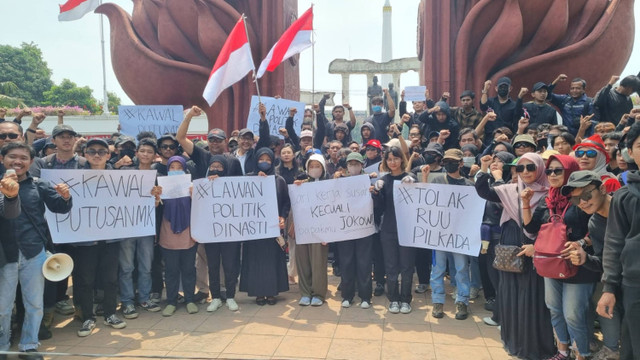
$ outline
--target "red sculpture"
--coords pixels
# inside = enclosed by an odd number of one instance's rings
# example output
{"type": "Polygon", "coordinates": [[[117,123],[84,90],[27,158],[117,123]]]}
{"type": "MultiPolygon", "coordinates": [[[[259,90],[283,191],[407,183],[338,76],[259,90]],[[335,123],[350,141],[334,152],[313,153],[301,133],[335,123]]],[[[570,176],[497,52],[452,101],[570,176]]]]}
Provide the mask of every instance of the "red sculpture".
{"type": "MultiPolygon", "coordinates": [[[[116,4],[106,3],[98,7],[95,12],[104,14],[109,18],[111,31],[111,55],[114,72],[123,89],[134,103],[147,105],[162,104],[179,104],[187,107],[198,105],[207,113],[210,128],[218,127],[229,131],[246,127],[251,95],[257,91],[250,75],[223,92],[211,108],[201,97],[212,67],[230,31],[243,13],[247,16],[248,32],[256,68],[283,32],[297,17],[297,0],[133,0],[134,8],[132,17],[116,4]]],[[[259,81],[261,94],[271,96],[280,95],[288,99],[299,99],[299,72],[296,58],[291,58],[271,73],[266,73],[259,81]]]]}
{"type": "MultiPolygon", "coordinates": [[[[634,38],[634,0],[421,0],[418,16],[418,56],[422,63],[422,79],[431,90],[431,94],[435,97],[447,90],[457,97],[465,88],[480,92],[486,79],[491,79],[494,85],[501,76],[511,76],[516,94],[520,87],[530,88],[537,81],[551,82],[559,73],[566,73],[569,78],[580,77],[587,81],[589,94],[593,95],[614,75],[620,74],[630,57],[634,38]]],[[[560,93],[568,91],[569,82],[559,83],[556,92],[560,93]]]]}

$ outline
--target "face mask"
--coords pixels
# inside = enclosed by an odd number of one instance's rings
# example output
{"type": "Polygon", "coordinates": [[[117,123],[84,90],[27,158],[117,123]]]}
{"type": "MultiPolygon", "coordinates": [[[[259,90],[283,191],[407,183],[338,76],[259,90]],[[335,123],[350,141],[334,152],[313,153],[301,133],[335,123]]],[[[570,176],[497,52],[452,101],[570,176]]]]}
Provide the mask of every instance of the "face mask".
{"type": "Polygon", "coordinates": [[[172,171],[168,171],[168,176],[180,175],[184,175],[186,173],[182,170],[170,170],[172,171]]]}
{"type": "Polygon", "coordinates": [[[271,167],[271,163],[263,161],[259,162],[258,162],[257,166],[260,171],[268,171],[271,167]]]}
{"type": "Polygon", "coordinates": [[[449,173],[454,173],[459,170],[459,164],[457,163],[447,163],[442,167],[444,167],[446,172],[449,173]]]}
{"type": "Polygon", "coordinates": [[[470,168],[475,162],[475,157],[463,157],[463,162],[464,166],[470,168]]]}
{"type": "Polygon", "coordinates": [[[509,87],[505,87],[507,86],[503,87],[499,87],[497,92],[499,96],[504,98],[505,97],[508,95],[509,91],[509,87]]]}
{"type": "Polygon", "coordinates": [[[215,175],[220,177],[221,176],[222,176],[224,171],[220,170],[209,170],[209,171],[208,175],[211,176],[215,175]]]}
{"type": "Polygon", "coordinates": [[[374,105],[373,107],[372,105],[372,111],[375,113],[381,113],[382,109],[382,107],[378,105],[374,105]]]}
{"type": "Polygon", "coordinates": [[[349,174],[354,175],[360,174],[362,171],[362,166],[356,165],[349,165],[347,166],[348,172],[349,174]]]}
{"type": "Polygon", "coordinates": [[[434,155],[430,154],[426,154],[424,157],[426,165],[427,164],[432,164],[436,161],[436,157],[434,155]]]}
{"type": "Polygon", "coordinates": [[[322,171],[324,171],[320,168],[313,168],[315,169],[310,169],[308,172],[309,176],[315,179],[319,179],[322,175],[322,171]]]}

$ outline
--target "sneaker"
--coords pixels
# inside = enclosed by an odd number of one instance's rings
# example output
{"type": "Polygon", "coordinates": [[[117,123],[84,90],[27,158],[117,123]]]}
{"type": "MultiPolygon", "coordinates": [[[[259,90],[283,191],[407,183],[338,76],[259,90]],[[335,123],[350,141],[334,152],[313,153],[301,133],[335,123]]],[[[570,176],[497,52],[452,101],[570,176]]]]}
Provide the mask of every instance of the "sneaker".
{"type": "Polygon", "coordinates": [[[471,286],[470,291],[469,299],[474,299],[478,298],[480,289],[478,288],[472,287],[471,286]]]}
{"type": "Polygon", "coordinates": [[[120,329],[125,328],[127,324],[122,320],[118,318],[115,314],[113,314],[104,319],[104,324],[110,326],[115,329],[120,329]]]}
{"type": "Polygon", "coordinates": [[[371,305],[369,301],[362,301],[360,305],[360,308],[363,309],[368,309],[372,306],[371,305]]]}
{"type": "Polygon", "coordinates": [[[195,303],[191,302],[190,302],[186,304],[186,309],[189,314],[193,314],[198,313],[199,310],[197,305],[195,303]]]}
{"type": "Polygon", "coordinates": [[[77,333],[79,337],[85,337],[91,335],[96,326],[96,322],[91,319],[87,319],[89,320],[84,321],[82,325],[82,327],[77,333]]]}
{"type": "Polygon", "coordinates": [[[412,309],[409,303],[403,302],[402,303],[400,308],[400,312],[403,314],[409,314],[412,310],[412,309]]]}
{"type": "Polygon", "coordinates": [[[38,352],[38,350],[36,349],[26,349],[28,350],[21,351],[19,355],[17,356],[21,359],[28,360],[42,360],[45,358],[41,355],[37,354],[32,354],[38,352]]]}
{"type": "Polygon", "coordinates": [[[546,360],[566,360],[570,359],[570,356],[569,352],[566,356],[561,353],[558,351],[554,356],[546,360]]]}
{"type": "Polygon", "coordinates": [[[384,284],[378,283],[377,284],[374,290],[374,295],[377,296],[381,296],[384,294],[385,290],[384,288],[384,284]]]}
{"type": "Polygon", "coordinates": [[[222,306],[222,302],[221,299],[217,298],[214,298],[208,306],[206,310],[208,311],[206,312],[213,312],[220,308],[222,306]]]}
{"type": "Polygon", "coordinates": [[[55,305],[55,311],[60,314],[63,315],[71,315],[75,313],[75,309],[74,306],[69,303],[69,300],[60,300],[62,301],[58,301],[55,305]]]}
{"type": "Polygon", "coordinates": [[[456,300],[457,294],[457,287],[453,287],[451,292],[450,293],[450,294],[454,301],[456,300]]]}
{"type": "Polygon", "coordinates": [[[467,319],[468,315],[468,310],[467,305],[461,302],[457,302],[459,303],[456,303],[456,310],[455,319],[459,320],[463,320],[467,319]]]}
{"type": "Polygon", "coordinates": [[[484,305],[484,308],[485,310],[493,312],[495,308],[495,298],[489,298],[491,299],[487,299],[484,305]]]}
{"type": "Polygon", "coordinates": [[[170,304],[166,306],[162,312],[162,314],[164,317],[168,317],[173,315],[175,313],[176,307],[177,306],[171,305],[170,304]]]}
{"type": "Polygon", "coordinates": [[[306,296],[304,296],[300,298],[299,303],[300,306],[309,306],[311,303],[311,298],[306,296]]]}
{"type": "Polygon", "coordinates": [[[400,307],[399,303],[394,301],[389,304],[389,308],[388,309],[390,313],[395,314],[399,313],[400,311],[400,307]]]}
{"type": "Polygon", "coordinates": [[[134,305],[132,304],[127,304],[126,306],[125,304],[123,311],[123,315],[125,319],[136,319],[139,315],[134,305]]]}
{"type": "Polygon", "coordinates": [[[209,293],[207,292],[200,292],[200,291],[193,295],[193,302],[202,304],[206,303],[207,300],[209,296],[209,293]]]}
{"type": "Polygon", "coordinates": [[[342,307],[345,308],[349,308],[351,306],[351,302],[348,300],[343,300],[341,304],[342,307]]]}
{"type": "Polygon", "coordinates": [[[434,305],[433,303],[432,316],[435,318],[442,318],[444,317],[443,304],[439,303],[435,303],[434,305]]]}
{"type": "Polygon", "coordinates": [[[149,301],[157,304],[160,303],[161,299],[161,294],[159,293],[154,293],[156,292],[150,294],[150,296],[149,301]]]}
{"type": "Polygon", "coordinates": [[[319,306],[323,305],[324,301],[323,300],[319,298],[314,296],[311,300],[311,306],[319,306]]]}
{"type": "Polygon", "coordinates": [[[152,301],[141,302],[140,306],[147,311],[152,312],[157,312],[161,310],[161,307],[156,303],[152,301]]]}
{"type": "Polygon", "coordinates": [[[595,360],[619,360],[620,356],[620,355],[619,351],[614,351],[609,348],[606,346],[602,346],[602,348],[597,352],[593,355],[592,359],[595,360]]]}
{"type": "Polygon", "coordinates": [[[418,284],[415,289],[415,293],[419,293],[420,294],[427,292],[429,288],[429,285],[427,284],[418,284]]]}
{"type": "Polygon", "coordinates": [[[498,326],[499,324],[497,322],[493,321],[491,317],[485,317],[484,316],[483,321],[486,325],[493,326],[498,326]]]}
{"type": "Polygon", "coordinates": [[[227,298],[226,303],[226,305],[230,311],[238,311],[239,309],[239,307],[235,300],[232,298],[227,298]]]}

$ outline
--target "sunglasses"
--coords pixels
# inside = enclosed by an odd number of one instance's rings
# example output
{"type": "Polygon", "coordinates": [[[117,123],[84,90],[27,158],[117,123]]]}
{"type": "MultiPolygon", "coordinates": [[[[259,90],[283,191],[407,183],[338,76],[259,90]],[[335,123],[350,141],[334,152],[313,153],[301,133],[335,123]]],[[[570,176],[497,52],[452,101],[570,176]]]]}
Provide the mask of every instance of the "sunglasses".
{"type": "Polygon", "coordinates": [[[579,196],[573,196],[571,197],[571,201],[575,206],[579,205],[581,201],[589,202],[593,197],[592,192],[599,189],[597,187],[587,191],[583,191],[579,196]]]}
{"type": "Polygon", "coordinates": [[[549,176],[552,174],[553,174],[557,176],[561,175],[564,171],[564,169],[562,168],[557,168],[551,169],[551,168],[545,170],[546,175],[549,176]]]}
{"type": "Polygon", "coordinates": [[[596,158],[597,156],[597,151],[592,149],[588,150],[579,150],[575,151],[575,154],[576,158],[581,158],[585,155],[589,158],[596,158]]]}
{"type": "Polygon", "coordinates": [[[108,154],[110,152],[106,150],[99,150],[97,151],[92,149],[90,150],[85,151],[85,154],[91,156],[99,155],[100,156],[104,156],[108,154]]]}
{"type": "Polygon", "coordinates": [[[0,139],[2,140],[6,140],[8,136],[8,138],[13,140],[18,138],[19,136],[19,134],[13,133],[1,133],[0,135],[0,139]]]}
{"type": "Polygon", "coordinates": [[[528,143],[520,142],[513,145],[514,149],[516,149],[526,147],[533,147],[533,145],[528,143]]]}
{"type": "Polygon", "coordinates": [[[516,171],[517,173],[521,173],[525,171],[525,169],[529,172],[534,172],[537,170],[537,166],[534,164],[529,164],[525,165],[516,165],[516,171]]]}
{"type": "Polygon", "coordinates": [[[169,150],[174,150],[178,147],[176,146],[178,145],[172,144],[168,145],[161,145],[160,148],[164,150],[171,149],[169,150]]]}

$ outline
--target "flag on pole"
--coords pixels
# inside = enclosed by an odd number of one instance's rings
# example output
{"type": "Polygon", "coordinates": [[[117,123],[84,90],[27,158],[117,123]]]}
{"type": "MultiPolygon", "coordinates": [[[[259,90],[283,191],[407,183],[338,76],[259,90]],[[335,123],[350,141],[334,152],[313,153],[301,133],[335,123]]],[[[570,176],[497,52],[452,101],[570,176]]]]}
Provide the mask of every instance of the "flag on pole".
{"type": "Polygon", "coordinates": [[[267,56],[262,62],[256,75],[256,78],[261,78],[266,71],[272,72],[281,62],[301,52],[312,45],[311,39],[313,27],[313,8],[310,8],[285,31],[281,37],[270,50],[267,56]]]}
{"type": "Polygon", "coordinates": [[[232,30],[216,60],[203,93],[204,98],[211,107],[222,91],[240,80],[250,71],[255,70],[252,56],[243,16],[238,21],[232,30]]]}
{"type": "Polygon", "coordinates": [[[70,21],[77,20],[81,18],[86,14],[96,9],[100,4],[100,0],[68,0],[65,4],[59,5],[60,9],[60,13],[58,17],[59,21],[70,21]]]}

